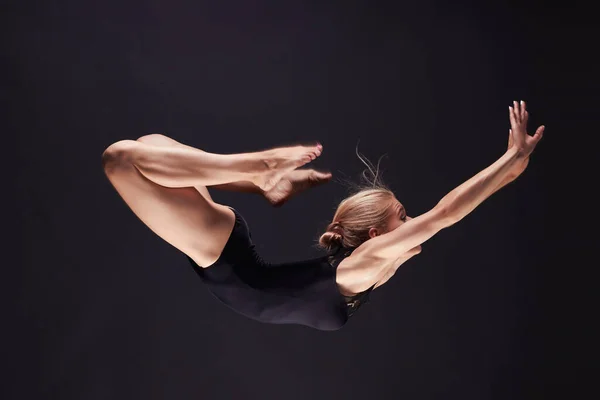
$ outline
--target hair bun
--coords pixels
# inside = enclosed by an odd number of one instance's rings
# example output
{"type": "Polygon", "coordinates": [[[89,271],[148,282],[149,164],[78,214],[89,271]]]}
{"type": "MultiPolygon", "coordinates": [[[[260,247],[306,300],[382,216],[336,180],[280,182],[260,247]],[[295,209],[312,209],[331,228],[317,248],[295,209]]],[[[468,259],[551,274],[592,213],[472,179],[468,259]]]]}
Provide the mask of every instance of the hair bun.
{"type": "Polygon", "coordinates": [[[322,234],[319,240],[319,244],[329,250],[342,245],[343,241],[343,236],[338,233],[329,231],[322,234]]]}
{"type": "Polygon", "coordinates": [[[331,250],[337,247],[343,246],[344,237],[343,234],[343,229],[342,225],[338,222],[333,222],[328,225],[326,232],[322,234],[319,240],[319,244],[329,250],[331,250]]]}

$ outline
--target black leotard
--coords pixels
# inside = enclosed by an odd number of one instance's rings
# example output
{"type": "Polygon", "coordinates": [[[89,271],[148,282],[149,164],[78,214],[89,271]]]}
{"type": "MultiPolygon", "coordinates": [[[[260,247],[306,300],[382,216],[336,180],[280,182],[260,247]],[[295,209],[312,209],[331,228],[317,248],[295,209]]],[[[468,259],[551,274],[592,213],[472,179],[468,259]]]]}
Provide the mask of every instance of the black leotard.
{"type": "Polygon", "coordinates": [[[353,249],[341,248],[330,254],[317,258],[303,261],[277,264],[266,263],[256,252],[247,222],[236,210],[232,209],[235,214],[235,225],[220,257],[215,263],[205,268],[198,266],[192,259],[188,258],[198,275],[219,300],[237,312],[257,321],[274,324],[299,324],[326,331],[340,329],[361,305],[368,301],[369,295],[374,286],[364,292],[352,297],[345,297],[339,291],[336,281],[336,269],[340,262],[352,253],[353,249]]]}

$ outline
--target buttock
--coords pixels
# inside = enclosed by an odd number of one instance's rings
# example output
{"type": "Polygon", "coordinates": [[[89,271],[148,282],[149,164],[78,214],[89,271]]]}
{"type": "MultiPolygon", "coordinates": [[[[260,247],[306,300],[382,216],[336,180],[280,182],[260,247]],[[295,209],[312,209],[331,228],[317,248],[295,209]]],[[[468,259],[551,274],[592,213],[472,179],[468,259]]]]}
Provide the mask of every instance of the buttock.
{"type": "Polygon", "coordinates": [[[240,213],[232,207],[227,207],[233,211],[235,217],[233,227],[225,245],[218,259],[212,264],[204,268],[215,268],[219,266],[226,265],[230,267],[242,263],[247,263],[252,258],[254,248],[248,223],[240,213]]]}

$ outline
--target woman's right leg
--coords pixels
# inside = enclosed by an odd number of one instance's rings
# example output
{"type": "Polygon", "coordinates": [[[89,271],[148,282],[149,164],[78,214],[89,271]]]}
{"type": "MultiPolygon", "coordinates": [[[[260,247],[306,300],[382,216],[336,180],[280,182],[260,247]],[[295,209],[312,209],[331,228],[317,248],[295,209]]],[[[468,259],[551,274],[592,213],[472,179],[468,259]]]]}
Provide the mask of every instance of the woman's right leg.
{"type": "MultiPolygon", "coordinates": [[[[162,146],[167,146],[191,149],[194,149],[198,151],[203,151],[177,141],[167,136],[160,134],[148,134],[137,139],[137,141],[151,145],[162,146]]],[[[265,191],[250,181],[239,181],[216,185],[212,185],[213,188],[221,190],[243,192],[264,195],[265,191]]],[[[212,201],[212,198],[206,186],[199,185],[195,187],[203,196],[212,201]]]]}
{"type": "MultiPolygon", "coordinates": [[[[331,174],[326,172],[317,171],[312,169],[297,169],[284,176],[280,183],[267,192],[249,181],[241,181],[209,186],[212,189],[258,194],[265,198],[272,206],[279,207],[287,202],[290,198],[299,193],[310,188],[326,183],[331,179],[331,174]]],[[[137,139],[137,141],[148,144],[158,146],[167,146],[194,149],[193,147],[184,144],[162,134],[148,134],[137,139]]],[[[194,186],[206,199],[212,201],[208,188],[204,186],[194,186]]]]}
{"type": "Polygon", "coordinates": [[[234,224],[234,214],[229,208],[216,204],[193,187],[247,180],[252,181],[258,185],[272,185],[277,178],[320,155],[321,146],[298,146],[248,154],[222,155],[208,153],[191,148],[183,149],[153,146],[136,141],[119,141],[108,147],[103,154],[102,160],[106,175],[128,206],[153,232],[194,260],[199,266],[208,266],[218,259],[227,241],[234,224]]]}
{"type": "Polygon", "coordinates": [[[239,181],[250,181],[264,190],[269,190],[287,173],[313,160],[321,154],[322,145],[285,147],[250,153],[224,155],[205,152],[188,146],[182,147],[168,146],[151,146],[139,141],[123,140],[113,144],[106,149],[103,158],[110,159],[118,158],[134,165],[145,176],[157,184],[167,187],[190,187],[199,185],[206,186],[216,185],[239,181]]]}

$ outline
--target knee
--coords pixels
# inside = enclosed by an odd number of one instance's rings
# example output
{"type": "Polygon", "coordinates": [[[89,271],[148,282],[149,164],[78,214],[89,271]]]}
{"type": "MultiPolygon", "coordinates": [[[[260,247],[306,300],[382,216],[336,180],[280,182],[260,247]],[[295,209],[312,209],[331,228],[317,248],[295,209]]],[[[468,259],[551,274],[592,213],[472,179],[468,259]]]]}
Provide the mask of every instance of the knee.
{"type": "Polygon", "coordinates": [[[145,135],[137,139],[138,143],[139,142],[150,144],[154,144],[158,145],[165,144],[169,142],[169,138],[164,135],[155,133],[156,134],[151,134],[145,135]]]}
{"type": "Polygon", "coordinates": [[[112,172],[123,166],[131,164],[131,155],[133,150],[137,144],[136,141],[130,140],[122,140],[112,144],[103,151],[102,158],[102,165],[105,171],[108,173],[112,172]]]}

